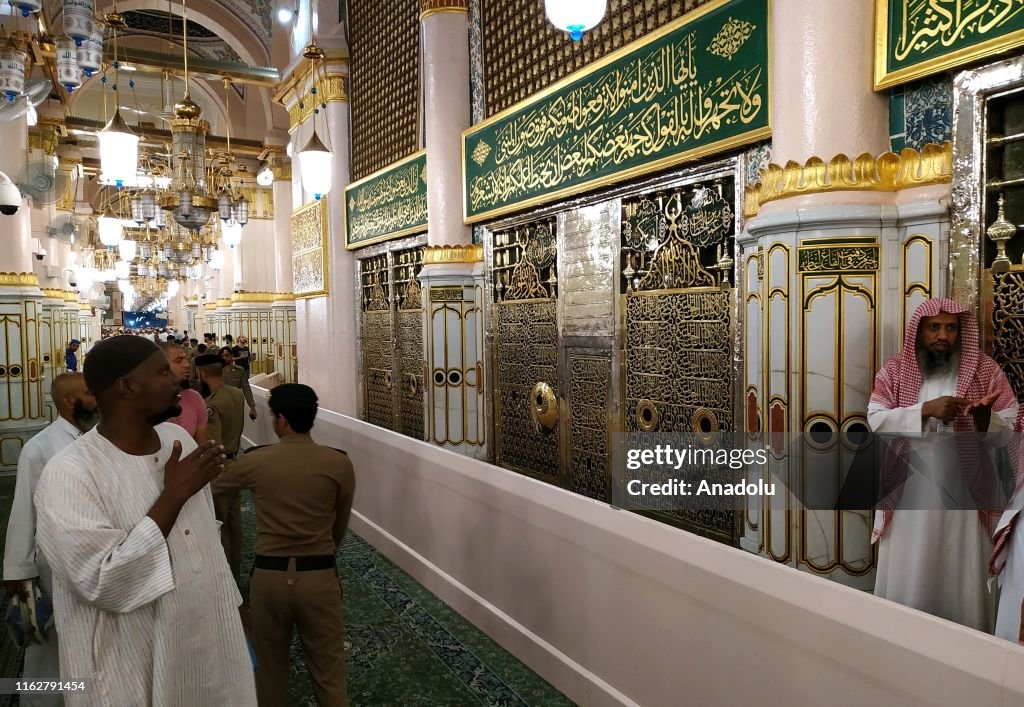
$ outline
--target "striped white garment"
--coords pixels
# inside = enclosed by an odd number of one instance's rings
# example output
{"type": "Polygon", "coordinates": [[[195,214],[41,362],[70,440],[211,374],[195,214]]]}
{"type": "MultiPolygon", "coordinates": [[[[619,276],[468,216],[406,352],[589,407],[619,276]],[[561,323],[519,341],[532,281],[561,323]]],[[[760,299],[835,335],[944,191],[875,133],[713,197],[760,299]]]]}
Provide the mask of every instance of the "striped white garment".
{"type": "Polygon", "coordinates": [[[163,469],[175,440],[181,441],[183,457],[197,446],[182,428],[165,422],[156,428],[163,446],[157,455],[139,457],[126,454],[93,429],[47,463],[36,493],[37,539],[53,570],[55,611],[60,638],[61,680],[86,679],[91,684],[87,694],[65,693],[68,707],[100,705],[111,707],[183,707],[256,705],[253,671],[238,612],[241,599],[220,544],[209,486],[187,502],[166,542],[156,523],[146,515],[163,488],[163,469]]]}

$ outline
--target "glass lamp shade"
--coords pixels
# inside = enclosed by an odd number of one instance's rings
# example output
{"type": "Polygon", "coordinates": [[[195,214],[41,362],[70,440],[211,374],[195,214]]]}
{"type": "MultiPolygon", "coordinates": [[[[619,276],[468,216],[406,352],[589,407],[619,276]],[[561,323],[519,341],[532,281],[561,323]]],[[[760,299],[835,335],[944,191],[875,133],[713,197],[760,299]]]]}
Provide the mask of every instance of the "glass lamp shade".
{"type": "Polygon", "coordinates": [[[119,187],[136,180],[138,167],[138,149],[139,137],[133,133],[121,116],[119,109],[115,109],[114,115],[105,127],[98,133],[101,165],[101,169],[104,179],[116,183],[119,187]]]}
{"type": "Polygon", "coordinates": [[[235,204],[233,210],[234,220],[241,226],[245,226],[249,219],[249,202],[241,195],[235,204]]]}
{"type": "Polygon", "coordinates": [[[242,237],[242,226],[237,221],[233,220],[221,223],[221,227],[222,237],[225,245],[232,249],[239,245],[242,237]]]}
{"type": "Polygon", "coordinates": [[[130,262],[135,258],[137,250],[137,244],[134,240],[126,239],[122,239],[117,246],[120,257],[125,261],[130,262]]]}
{"type": "Polygon", "coordinates": [[[127,279],[130,275],[130,264],[124,260],[117,260],[114,265],[114,269],[116,277],[121,280],[127,279]]]}
{"type": "Polygon", "coordinates": [[[607,0],[545,0],[545,10],[549,20],[558,29],[568,32],[574,41],[579,41],[582,37],[584,32],[596,26],[605,16],[607,0]]]}
{"type": "Polygon", "coordinates": [[[100,240],[103,245],[112,248],[118,245],[122,240],[123,234],[121,221],[108,210],[97,220],[100,240]]]}
{"type": "Polygon", "coordinates": [[[168,298],[172,298],[176,296],[180,290],[180,282],[177,280],[171,280],[167,286],[167,294],[168,298]]]}
{"type": "Polygon", "coordinates": [[[132,295],[134,292],[134,288],[132,284],[129,280],[125,279],[120,279],[117,281],[117,285],[120,291],[126,296],[132,295]]]}
{"type": "Polygon", "coordinates": [[[230,192],[224,189],[218,196],[218,216],[223,221],[227,221],[231,218],[232,210],[232,201],[230,192]]]}
{"type": "Polygon", "coordinates": [[[314,132],[306,146],[298,155],[302,186],[305,191],[314,195],[317,201],[331,190],[332,164],[332,156],[314,130],[314,132]]]}
{"type": "Polygon", "coordinates": [[[214,271],[218,271],[222,269],[225,263],[225,253],[219,249],[213,251],[209,264],[210,269],[214,271]]]}

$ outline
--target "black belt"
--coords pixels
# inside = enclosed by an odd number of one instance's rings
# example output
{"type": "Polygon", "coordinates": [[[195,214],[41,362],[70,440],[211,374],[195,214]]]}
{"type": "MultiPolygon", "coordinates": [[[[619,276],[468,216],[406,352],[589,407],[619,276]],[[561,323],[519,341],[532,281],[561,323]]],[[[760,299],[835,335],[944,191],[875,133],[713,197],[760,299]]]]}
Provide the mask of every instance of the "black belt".
{"type": "MultiPolygon", "coordinates": [[[[313,556],[295,557],[295,567],[297,572],[332,569],[336,568],[335,557],[330,555],[323,556],[313,556]]],[[[281,571],[287,571],[290,558],[286,557],[255,555],[254,567],[258,569],[281,571]]]]}

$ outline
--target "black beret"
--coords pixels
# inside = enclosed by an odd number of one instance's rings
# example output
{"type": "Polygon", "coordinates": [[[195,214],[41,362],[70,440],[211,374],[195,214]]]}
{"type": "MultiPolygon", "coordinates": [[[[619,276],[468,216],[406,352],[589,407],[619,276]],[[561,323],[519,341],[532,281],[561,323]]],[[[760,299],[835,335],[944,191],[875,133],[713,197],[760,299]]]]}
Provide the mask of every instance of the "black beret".
{"type": "Polygon", "coordinates": [[[295,383],[285,383],[277,386],[272,389],[270,393],[270,405],[281,404],[285,405],[297,403],[303,403],[316,404],[318,401],[317,395],[313,389],[307,385],[295,383]]]}
{"type": "Polygon", "coordinates": [[[213,354],[205,354],[195,357],[194,362],[197,367],[203,367],[211,365],[224,365],[224,361],[219,355],[213,354]]]}
{"type": "Polygon", "coordinates": [[[121,335],[102,340],[93,346],[86,358],[83,373],[87,388],[94,395],[98,395],[112,385],[120,378],[125,376],[156,353],[162,354],[162,349],[152,340],[144,337],[132,335],[121,335]]]}

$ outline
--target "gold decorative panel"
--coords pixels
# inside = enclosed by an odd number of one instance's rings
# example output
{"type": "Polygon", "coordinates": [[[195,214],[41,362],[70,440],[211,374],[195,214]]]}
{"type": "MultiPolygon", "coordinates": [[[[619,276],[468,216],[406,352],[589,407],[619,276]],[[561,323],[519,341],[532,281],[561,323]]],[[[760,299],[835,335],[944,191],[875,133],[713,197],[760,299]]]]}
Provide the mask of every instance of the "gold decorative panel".
{"type": "Polygon", "coordinates": [[[986,279],[990,281],[991,295],[985,299],[990,304],[992,311],[991,325],[992,329],[992,356],[999,363],[1017,394],[1019,400],[1024,400],[1024,266],[1017,265],[1010,272],[993,274],[986,270],[986,279]]]}
{"type": "Polygon", "coordinates": [[[391,299],[391,283],[387,254],[360,261],[360,270],[362,309],[362,342],[365,407],[364,413],[366,421],[387,429],[395,429],[393,338],[391,299]]]}
{"type": "Polygon", "coordinates": [[[548,21],[542,0],[482,0],[484,75],[487,115],[494,115],[593,62],[663,26],[693,9],[705,4],[709,0],[609,0],[605,18],[598,26],[587,32],[579,42],[573,42],[567,33],[558,30],[548,21]]]}
{"type": "MultiPolygon", "coordinates": [[[[735,379],[732,363],[734,291],[731,284],[735,228],[734,183],[731,177],[623,201],[621,292],[624,297],[625,323],[624,427],[627,434],[656,432],[685,434],[712,441],[717,434],[735,432],[733,395],[735,379]]],[[[650,513],[699,534],[732,544],[737,542],[737,520],[728,499],[723,498],[719,508],[650,513]]],[[[727,472],[717,481],[732,482],[727,472]]]]}
{"type": "Polygon", "coordinates": [[[293,278],[293,290],[296,297],[313,297],[327,294],[329,285],[329,239],[328,234],[326,196],[302,207],[294,212],[291,219],[293,278]]]}
{"type": "Polygon", "coordinates": [[[419,440],[424,440],[424,317],[422,288],[417,278],[423,263],[423,249],[417,248],[394,253],[394,280],[397,297],[397,343],[396,350],[400,389],[399,432],[419,440]]]}
{"type": "Polygon", "coordinates": [[[540,382],[558,391],[559,339],[557,325],[557,251],[554,219],[544,219],[496,233],[493,238],[493,296],[496,302],[495,317],[494,369],[496,376],[495,409],[496,464],[556,483],[560,482],[559,441],[559,425],[551,427],[540,424],[534,414],[534,389],[540,382]]]}
{"type": "Polygon", "coordinates": [[[419,130],[420,42],[420,0],[349,0],[347,4],[351,50],[351,118],[352,126],[351,177],[354,182],[417,151],[419,130]]]}
{"type": "Polygon", "coordinates": [[[569,489],[574,492],[601,501],[609,501],[608,430],[609,401],[611,372],[611,360],[609,356],[598,356],[570,353],[568,369],[569,379],[569,489]]]}

